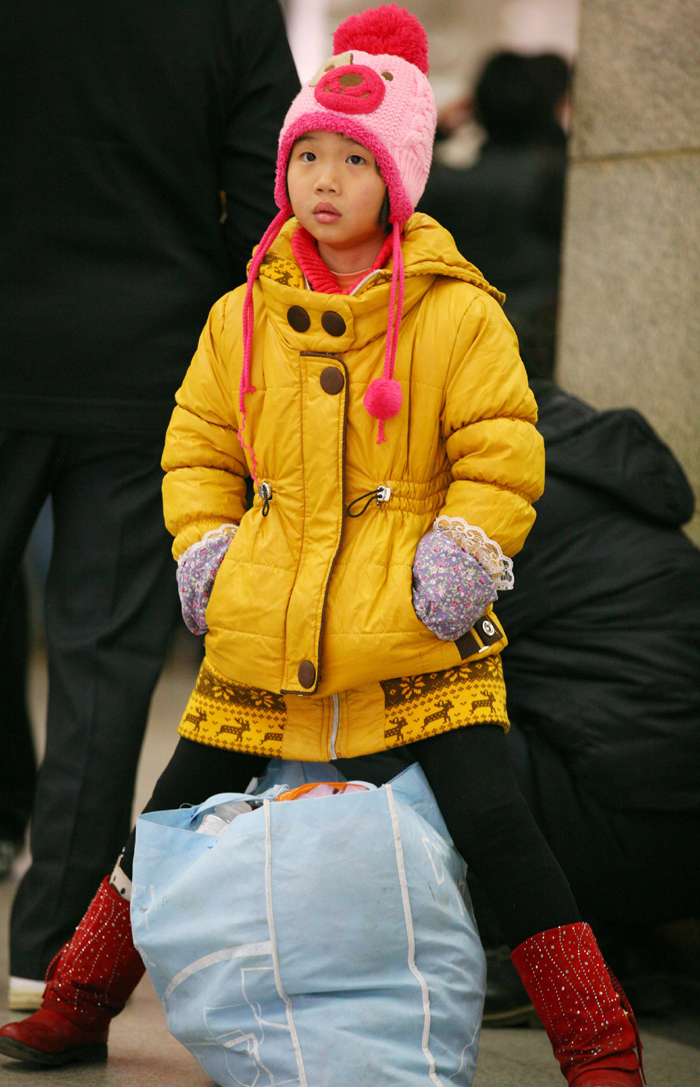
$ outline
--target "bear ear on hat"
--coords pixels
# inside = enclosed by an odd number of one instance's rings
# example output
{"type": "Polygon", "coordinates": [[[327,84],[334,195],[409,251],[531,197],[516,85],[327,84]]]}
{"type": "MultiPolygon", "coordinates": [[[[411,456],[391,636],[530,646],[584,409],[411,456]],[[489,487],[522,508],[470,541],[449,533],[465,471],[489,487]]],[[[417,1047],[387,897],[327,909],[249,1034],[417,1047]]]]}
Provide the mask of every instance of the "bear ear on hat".
{"type": "Polygon", "coordinates": [[[428,51],[428,39],[424,28],[416,17],[396,4],[390,4],[371,9],[349,17],[339,26],[334,35],[333,42],[334,55],[353,49],[373,55],[391,55],[400,57],[413,64],[425,75],[429,74],[428,51]]]}

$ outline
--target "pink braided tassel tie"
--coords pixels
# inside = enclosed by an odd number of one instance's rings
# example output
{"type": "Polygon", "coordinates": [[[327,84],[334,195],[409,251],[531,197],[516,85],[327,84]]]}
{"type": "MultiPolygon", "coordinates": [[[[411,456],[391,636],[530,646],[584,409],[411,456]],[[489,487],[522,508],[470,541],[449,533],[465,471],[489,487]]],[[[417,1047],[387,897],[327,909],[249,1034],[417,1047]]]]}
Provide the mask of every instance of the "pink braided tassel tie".
{"type": "Polygon", "coordinates": [[[389,310],[389,321],[382,378],[374,380],[368,388],[364,398],[364,405],[369,414],[379,419],[377,445],[385,441],[384,422],[398,414],[402,403],[402,390],[400,384],[393,376],[404,299],[405,277],[403,258],[401,246],[401,229],[397,220],[392,220],[392,251],[393,263],[389,310]]]}
{"type": "Polygon", "coordinates": [[[251,261],[243,306],[242,317],[244,354],[239,390],[239,406],[240,418],[238,435],[242,448],[251,455],[251,473],[254,483],[257,484],[257,461],[253,448],[247,444],[243,437],[246,423],[246,413],[245,395],[251,393],[255,393],[255,389],[251,382],[252,345],[254,320],[253,287],[263,260],[270,246],[279,233],[283,225],[293,212],[287,204],[275,217],[263,235],[251,261]]]}
{"type": "Polygon", "coordinates": [[[569,1087],[642,1087],[641,1042],[633,1013],[626,996],[604,961],[589,925],[579,922],[538,933],[516,947],[511,958],[546,1030],[569,1087]],[[635,1046],[641,1056],[638,1062],[635,1046]]]}

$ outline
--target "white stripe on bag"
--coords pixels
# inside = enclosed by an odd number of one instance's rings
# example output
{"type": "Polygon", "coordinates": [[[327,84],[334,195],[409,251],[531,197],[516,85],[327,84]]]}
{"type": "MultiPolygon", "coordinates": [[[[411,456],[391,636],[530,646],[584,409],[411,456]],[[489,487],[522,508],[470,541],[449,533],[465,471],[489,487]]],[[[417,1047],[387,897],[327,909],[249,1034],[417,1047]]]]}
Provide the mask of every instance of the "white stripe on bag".
{"type": "Polygon", "coordinates": [[[292,1015],[292,1007],[291,1000],[282,987],[275,931],[272,901],[271,846],[271,827],[270,800],[264,800],[264,809],[266,840],[265,879],[268,927],[270,932],[275,981],[278,993],[286,1006],[287,1020],[294,1048],[299,1078],[300,1087],[307,1087],[307,1082],[304,1064],[300,1046],[292,1015]]]}
{"type": "Polygon", "coordinates": [[[203,969],[217,963],[237,958],[271,955],[273,946],[269,942],[252,943],[230,947],[208,954],[195,961],[175,975],[164,994],[164,1000],[168,999],[174,990],[189,977],[203,969]]]}
{"type": "Polygon", "coordinates": [[[424,1026],[422,1040],[422,1050],[429,1064],[429,1076],[436,1087],[444,1087],[436,1072],[435,1060],[430,1051],[429,1047],[431,1016],[429,990],[426,980],[417,967],[415,960],[415,940],[402,845],[397,811],[391,785],[386,783],[385,787],[392,823],[397,864],[406,928],[408,947],[408,967],[421,985],[424,1014],[424,1026]]]}

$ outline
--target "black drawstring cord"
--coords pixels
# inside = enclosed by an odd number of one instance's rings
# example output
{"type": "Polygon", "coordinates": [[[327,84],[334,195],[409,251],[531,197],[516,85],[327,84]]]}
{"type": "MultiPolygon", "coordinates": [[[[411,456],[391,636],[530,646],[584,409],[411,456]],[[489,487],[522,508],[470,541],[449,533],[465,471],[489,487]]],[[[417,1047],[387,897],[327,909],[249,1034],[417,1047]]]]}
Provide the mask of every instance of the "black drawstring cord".
{"type": "Polygon", "coordinates": [[[347,516],[356,518],[364,514],[374,499],[379,504],[388,501],[391,496],[391,489],[385,485],[380,485],[374,490],[362,495],[349,504],[347,508],[347,516]],[[366,499],[365,503],[361,510],[355,513],[352,512],[352,507],[366,499]]]}
{"type": "Polygon", "coordinates": [[[348,505],[347,510],[348,517],[357,517],[361,516],[378,496],[379,488],[360,496],[348,505]],[[368,499],[365,504],[359,512],[355,513],[351,512],[352,508],[364,499],[368,499]]]}

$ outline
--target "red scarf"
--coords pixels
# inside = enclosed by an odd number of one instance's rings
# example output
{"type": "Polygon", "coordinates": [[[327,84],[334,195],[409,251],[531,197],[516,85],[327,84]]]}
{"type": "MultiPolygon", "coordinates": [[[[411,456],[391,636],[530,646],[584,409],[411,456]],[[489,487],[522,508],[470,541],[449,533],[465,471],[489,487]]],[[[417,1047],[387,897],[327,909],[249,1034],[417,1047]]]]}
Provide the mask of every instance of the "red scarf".
{"type": "Polygon", "coordinates": [[[343,289],[320,255],[316,240],[304,227],[299,226],[292,235],[291,242],[293,253],[305,277],[316,292],[330,294],[350,294],[360,281],[373,272],[383,267],[392,252],[392,234],[388,236],[371,269],[358,275],[357,279],[348,287],[343,289]]]}

